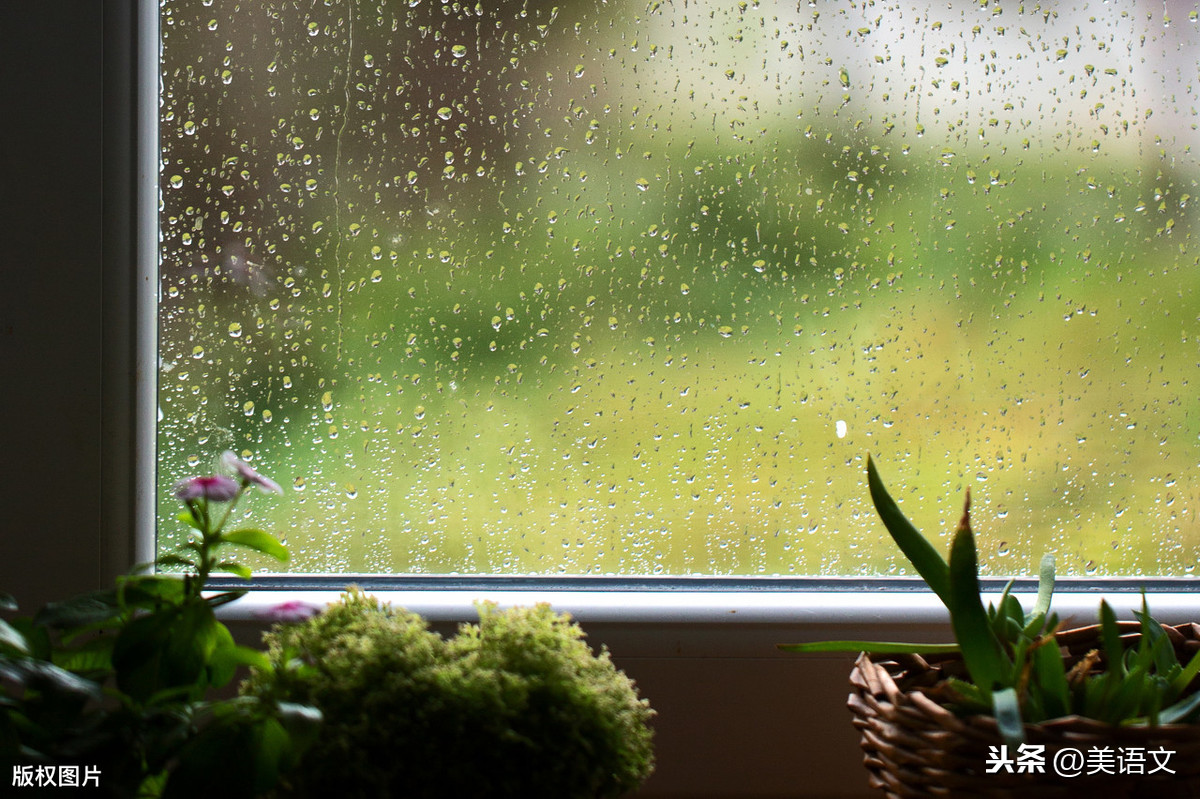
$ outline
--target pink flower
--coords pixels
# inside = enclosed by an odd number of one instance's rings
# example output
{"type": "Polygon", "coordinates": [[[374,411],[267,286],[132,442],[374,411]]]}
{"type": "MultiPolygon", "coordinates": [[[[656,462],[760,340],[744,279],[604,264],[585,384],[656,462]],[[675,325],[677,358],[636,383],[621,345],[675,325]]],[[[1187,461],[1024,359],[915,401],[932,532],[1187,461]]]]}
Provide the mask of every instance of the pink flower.
{"type": "Polygon", "coordinates": [[[275,622],[291,623],[304,621],[317,615],[321,612],[320,608],[297,600],[293,600],[278,604],[268,609],[261,611],[256,614],[259,618],[275,622]]]}
{"type": "Polygon", "coordinates": [[[239,458],[231,451],[226,450],[221,457],[221,462],[224,467],[236,473],[245,485],[254,484],[263,492],[270,493],[283,494],[282,488],[275,482],[259,474],[248,464],[239,458]]]}
{"type": "Polygon", "coordinates": [[[223,502],[234,499],[241,488],[236,481],[223,475],[191,477],[181,481],[174,486],[174,495],[182,501],[187,502],[203,498],[207,500],[223,502]]]}

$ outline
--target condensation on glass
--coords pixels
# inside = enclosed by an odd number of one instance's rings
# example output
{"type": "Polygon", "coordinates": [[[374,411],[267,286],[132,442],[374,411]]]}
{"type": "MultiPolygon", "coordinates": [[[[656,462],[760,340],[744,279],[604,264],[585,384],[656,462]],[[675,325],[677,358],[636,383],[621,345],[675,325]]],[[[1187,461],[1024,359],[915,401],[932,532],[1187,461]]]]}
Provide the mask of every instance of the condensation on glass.
{"type": "MultiPolygon", "coordinates": [[[[225,2],[169,0],[162,2],[160,491],[230,447],[290,489],[282,500],[254,499],[255,517],[287,535],[294,572],[637,575],[883,575],[904,573],[866,499],[864,459],[871,452],[908,513],[927,533],[951,530],[968,488],[987,572],[1027,574],[1045,550],[1070,574],[1192,575],[1200,553],[1200,460],[1197,103],[1200,26],[1196,6],[1176,3],[967,3],[539,2],[225,2]]],[[[161,545],[174,543],[175,526],[162,524],[161,545]]]]}

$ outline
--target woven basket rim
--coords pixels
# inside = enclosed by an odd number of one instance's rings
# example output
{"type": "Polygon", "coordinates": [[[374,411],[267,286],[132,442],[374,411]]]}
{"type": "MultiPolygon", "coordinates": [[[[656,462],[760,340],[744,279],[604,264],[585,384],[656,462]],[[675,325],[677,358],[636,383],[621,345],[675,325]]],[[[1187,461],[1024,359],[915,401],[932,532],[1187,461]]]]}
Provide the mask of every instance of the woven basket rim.
{"type": "MultiPolygon", "coordinates": [[[[1109,748],[1113,753],[1155,748],[1171,751],[1173,775],[1098,774],[1073,780],[1033,778],[1028,774],[985,773],[988,760],[1004,744],[994,717],[986,714],[956,715],[943,700],[946,669],[961,670],[961,656],[956,653],[928,657],[890,654],[874,656],[864,651],[858,657],[850,674],[852,690],[847,703],[859,732],[870,786],[882,789],[888,797],[987,796],[1027,799],[1076,796],[1085,788],[1105,797],[1130,797],[1151,794],[1200,797],[1200,724],[1178,723],[1153,727],[1113,725],[1076,715],[1025,724],[1026,742],[1043,748],[1048,758],[1058,750],[1109,748]]],[[[1099,646],[1098,624],[1062,631],[1057,636],[1070,661],[1099,646]]],[[[1164,628],[1181,655],[1200,651],[1200,626],[1190,624],[1164,628]]],[[[1124,637],[1133,639],[1140,624],[1122,624],[1124,637]]]]}

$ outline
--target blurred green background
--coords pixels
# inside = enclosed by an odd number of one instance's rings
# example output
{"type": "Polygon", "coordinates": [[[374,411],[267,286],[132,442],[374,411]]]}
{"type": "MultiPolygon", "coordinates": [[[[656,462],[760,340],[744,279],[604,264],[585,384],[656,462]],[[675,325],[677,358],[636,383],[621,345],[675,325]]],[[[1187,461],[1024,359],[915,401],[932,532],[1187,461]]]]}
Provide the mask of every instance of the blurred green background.
{"type": "Polygon", "coordinates": [[[881,575],[905,573],[865,497],[865,455],[872,452],[906,512],[928,534],[951,530],[968,487],[987,573],[1024,574],[1049,550],[1068,574],[1192,575],[1200,550],[1196,376],[1200,353],[1196,226],[1196,9],[1144,5],[1023,12],[1006,3],[894,8],[872,4],[624,3],[266,2],[237,6],[170,0],[163,4],[161,359],[159,399],[160,547],[180,540],[169,487],[229,447],[290,489],[284,499],[253,498],[244,511],[287,538],[294,572],[681,575],[881,575]]]}

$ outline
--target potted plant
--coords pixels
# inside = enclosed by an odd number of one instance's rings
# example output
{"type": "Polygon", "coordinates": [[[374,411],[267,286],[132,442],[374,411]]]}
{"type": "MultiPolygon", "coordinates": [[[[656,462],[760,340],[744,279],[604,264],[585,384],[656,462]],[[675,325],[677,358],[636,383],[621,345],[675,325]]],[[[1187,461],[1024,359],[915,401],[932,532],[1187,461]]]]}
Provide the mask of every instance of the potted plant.
{"type": "MultiPolygon", "coordinates": [[[[249,578],[250,570],[224,554],[231,548],[251,549],[285,561],[288,552],[273,535],[249,527],[225,530],[234,507],[250,486],[277,493],[280,488],[229,452],[222,457],[223,473],[189,478],[174,488],[185,509],[178,518],[194,530],[181,551],[158,558],[158,566],[184,570],[180,573],[148,572],[144,568],[118,579],[114,587],[48,605],[32,617],[0,622],[0,769],[14,789],[85,788],[97,795],[127,798],[224,796],[252,798],[270,789],[296,760],[318,725],[320,715],[311,707],[250,697],[218,698],[216,691],[231,682],[240,666],[270,667],[263,652],[238,645],[213,610],[245,592],[204,593],[207,576],[221,571],[249,578]]],[[[3,610],[16,610],[14,598],[0,594],[3,610]]]]}
{"type": "Polygon", "coordinates": [[[355,588],[322,612],[304,621],[279,624],[267,637],[271,667],[254,669],[242,692],[272,701],[310,704],[322,710],[324,722],[321,734],[290,779],[287,795],[299,797],[558,797],[563,799],[617,796],[636,787],[652,771],[651,709],[605,651],[596,656],[584,641],[580,628],[545,605],[501,610],[489,603],[478,603],[479,624],[465,624],[449,639],[431,631],[422,617],[383,603],[355,588]]]}
{"type": "Polygon", "coordinates": [[[1101,601],[1097,625],[1066,631],[1050,608],[1054,583],[1054,559],[1043,557],[1037,599],[1028,614],[1007,585],[996,603],[983,604],[978,579],[977,555],[969,517],[969,492],[946,559],[917,531],[892,500],[868,456],[868,484],[873,504],[897,546],[948,609],[955,643],[939,645],[851,641],[831,641],[779,645],[791,652],[861,651],[850,678],[853,690],[848,703],[860,732],[871,784],[891,796],[1074,796],[1091,792],[1105,796],[1200,796],[1200,700],[1200,628],[1192,624],[1166,628],[1151,617],[1144,598],[1135,622],[1118,622],[1110,605],[1101,601]]]}

